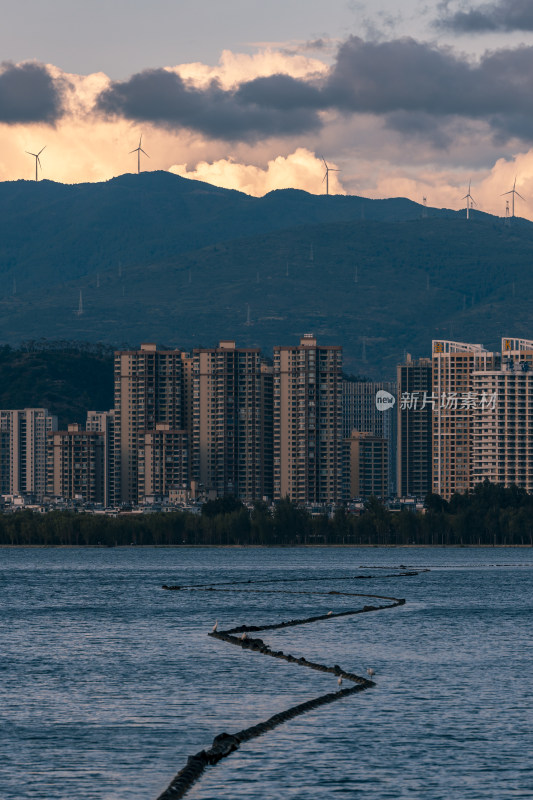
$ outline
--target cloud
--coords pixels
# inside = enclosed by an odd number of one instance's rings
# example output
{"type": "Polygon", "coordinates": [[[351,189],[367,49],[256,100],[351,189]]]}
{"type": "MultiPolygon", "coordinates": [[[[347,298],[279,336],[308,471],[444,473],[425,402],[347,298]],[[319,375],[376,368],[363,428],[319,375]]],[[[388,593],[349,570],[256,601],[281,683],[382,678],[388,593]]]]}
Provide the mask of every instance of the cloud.
{"type": "Polygon", "coordinates": [[[499,2],[489,3],[464,11],[458,11],[450,15],[445,15],[436,21],[436,26],[459,33],[476,33],[522,31],[533,31],[533,6],[530,0],[499,0],[499,2]]]}
{"type": "Polygon", "coordinates": [[[192,83],[197,87],[204,87],[216,80],[223,89],[229,90],[242,83],[256,78],[279,74],[289,75],[295,78],[308,78],[328,72],[328,65],[322,60],[304,55],[307,49],[275,48],[269,45],[252,54],[237,53],[227,50],[222,51],[218,65],[207,65],[200,62],[194,62],[165,68],[176,73],[186,82],[192,83]]]}
{"type": "Polygon", "coordinates": [[[61,83],[52,77],[46,66],[37,63],[29,62],[16,65],[10,62],[3,62],[0,66],[0,122],[9,125],[20,123],[36,123],[41,122],[53,124],[61,117],[63,111],[61,83]]]}
{"type": "MultiPolygon", "coordinates": [[[[305,148],[297,148],[295,152],[285,157],[281,156],[268,161],[266,168],[236,162],[230,159],[221,159],[211,163],[204,161],[197,163],[194,169],[188,171],[186,164],[170,166],[170,171],[181,176],[210,183],[225,188],[235,189],[254,196],[262,196],[273,190],[296,187],[314,194],[324,193],[323,183],[324,167],[322,160],[305,148]]],[[[345,194],[337,173],[331,172],[329,180],[331,194],[345,194]]],[[[332,162],[330,166],[335,166],[332,162]]]]}
{"type": "Polygon", "coordinates": [[[129,80],[112,82],[97,98],[97,109],[105,115],[177,129],[189,129],[214,139],[236,142],[252,142],[271,137],[283,137],[317,132],[323,127],[327,113],[377,115],[398,130],[402,127],[421,134],[439,126],[446,117],[486,120],[501,143],[514,135],[528,141],[533,140],[533,126],[529,118],[530,88],[529,76],[533,71],[533,47],[524,46],[485,53],[478,61],[471,61],[447,48],[406,38],[380,42],[366,41],[352,35],[339,47],[335,61],[328,70],[300,77],[279,73],[255,77],[225,89],[217,79],[199,85],[168,69],[147,70],[132,76],[129,80]]]}
{"type": "Polygon", "coordinates": [[[97,108],[109,116],[120,115],[131,120],[148,122],[165,126],[192,129],[214,138],[229,140],[252,141],[266,137],[313,131],[321,126],[316,110],[309,104],[311,90],[308,84],[286,75],[259,78],[240,85],[236,90],[224,90],[216,80],[203,89],[183,80],[179,75],[163,69],[155,69],[136,74],[126,81],[113,83],[99,96],[97,108]],[[276,103],[276,89],[281,92],[280,102],[276,103]]]}

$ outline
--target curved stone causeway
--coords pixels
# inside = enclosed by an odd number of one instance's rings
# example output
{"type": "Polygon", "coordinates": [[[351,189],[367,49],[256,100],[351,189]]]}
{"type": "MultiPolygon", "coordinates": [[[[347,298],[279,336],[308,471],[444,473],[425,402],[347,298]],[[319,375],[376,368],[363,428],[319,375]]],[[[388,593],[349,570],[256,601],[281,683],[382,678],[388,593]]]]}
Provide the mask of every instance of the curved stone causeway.
{"type": "MultiPolygon", "coordinates": [[[[249,586],[268,581],[232,581],[226,583],[173,586],[163,585],[162,589],[174,591],[227,591],[231,586],[233,591],[248,591],[265,593],[304,594],[330,596],[355,597],[386,601],[378,605],[365,605],[360,608],[296,619],[265,625],[243,625],[223,631],[213,630],[209,636],[244,649],[299,665],[306,668],[336,675],[338,679],[339,690],[322,695],[281,712],[258,724],[232,734],[222,733],[215,737],[210,748],[189,756],[186,765],[180,770],[157,800],[176,800],[183,797],[200,778],[206,767],[215,764],[238,749],[241,744],[263,735],[289,720],[322,706],[347,697],[375,686],[373,681],[345,670],[337,664],[331,666],[309,661],[303,657],[297,657],[279,650],[274,650],[260,638],[251,635],[262,631],[280,629],[364,613],[395,608],[405,604],[405,599],[386,596],[334,591],[326,592],[288,592],[282,589],[254,589],[249,586]],[[341,688],[344,680],[354,684],[345,688],[341,688]],[[247,589],[232,588],[246,583],[247,589]]],[[[418,575],[418,571],[404,572],[385,575],[351,576],[335,578],[335,580],[351,580],[364,578],[407,577],[418,575]]],[[[278,582],[283,583],[293,580],[300,582],[323,580],[319,578],[282,579],[278,582]]]]}

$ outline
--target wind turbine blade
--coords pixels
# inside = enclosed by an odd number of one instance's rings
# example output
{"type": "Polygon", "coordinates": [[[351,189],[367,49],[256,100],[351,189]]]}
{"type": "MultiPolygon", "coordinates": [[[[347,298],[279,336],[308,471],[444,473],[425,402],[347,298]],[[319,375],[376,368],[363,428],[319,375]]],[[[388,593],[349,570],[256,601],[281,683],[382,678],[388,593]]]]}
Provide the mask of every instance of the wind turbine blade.
{"type": "Polygon", "coordinates": [[[40,166],[42,170],[42,167],[39,156],[37,156],[37,161],[39,165],[39,168],[40,166]]]}
{"type": "Polygon", "coordinates": [[[510,191],[503,193],[499,196],[504,196],[506,195],[513,194],[514,190],[510,190],[510,191]]]}
{"type": "Polygon", "coordinates": [[[328,167],[327,163],[323,157],[321,157],[324,164],[326,168],[327,171],[328,167]]]}
{"type": "Polygon", "coordinates": [[[473,203],[474,205],[478,205],[477,204],[473,197],[470,194],[470,199],[471,203],[473,203]]]}
{"type": "Polygon", "coordinates": [[[327,171],[322,180],[322,184],[326,179],[327,175],[327,171]]]}
{"type": "Polygon", "coordinates": [[[527,202],[523,196],[516,191],[515,190],[515,194],[519,197],[525,202],[527,202]]]}
{"type": "Polygon", "coordinates": [[[37,154],[34,154],[28,151],[24,151],[28,154],[29,154],[34,157],[37,157],[37,154]]]}
{"type": "Polygon", "coordinates": [[[139,148],[137,148],[131,151],[129,151],[129,155],[130,154],[137,152],[139,148]]]}
{"type": "Polygon", "coordinates": [[[142,153],[149,158],[151,157],[141,148],[139,148],[142,153]]]}
{"type": "Polygon", "coordinates": [[[45,148],[46,150],[46,144],[39,152],[37,155],[40,155],[44,150],[45,148]]]}

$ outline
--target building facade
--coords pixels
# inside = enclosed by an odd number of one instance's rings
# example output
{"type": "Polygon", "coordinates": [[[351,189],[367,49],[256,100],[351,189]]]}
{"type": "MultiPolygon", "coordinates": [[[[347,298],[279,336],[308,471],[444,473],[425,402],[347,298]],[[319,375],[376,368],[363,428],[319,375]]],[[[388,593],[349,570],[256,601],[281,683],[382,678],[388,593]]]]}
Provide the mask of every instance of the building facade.
{"type": "Polygon", "coordinates": [[[376,436],[369,432],[362,432],[354,430],[344,441],[345,453],[345,476],[346,482],[345,499],[367,498],[373,496],[383,499],[388,498],[389,480],[389,462],[388,439],[376,436]]]}
{"type": "Polygon", "coordinates": [[[171,491],[180,490],[184,492],[188,488],[190,480],[190,463],[189,440],[187,431],[181,430],[171,430],[169,425],[164,423],[157,423],[154,430],[141,432],[139,439],[138,494],[140,502],[149,498],[162,498],[169,497],[171,491]]]}
{"type": "Polygon", "coordinates": [[[40,500],[45,496],[46,490],[47,437],[49,432],[57,430],[57,418],[49,414],[46,408],[27,408],[20,410],[0,410],[0,486],[3,494],[20,495],[30,495],[40,500]]]}
{"type": "Polygon", "coordinates": [[[114,504],[118,501],[116,497],[115,484],[115,475],[116,471],[115,456],[115,414],[114,410],[100,412],[98,411],[87,411],[86,431],[99,432],[103,434],[104,481],[103,496],[103,502],[106,507],[114,504]]]}
{"type": "Polygon", "coordinates": [[[271,416],[272,378],[258,348],[237,348],[234,341],[223,341],[215,348],[201,348],[193,350],[192,403],[192,427],[193,477],[207,490],[219,496],[234,495],[245,502],[268,496],[271,500],[271,479],[268,473],[272,445],[271,416]]]}
{"type": "Polygon", "coordinates": [[[406,361],[397,367],[398,401],[396,405],[397,427],[397,493],[401,498],[409,496],[423,498],[432,490],[432,404],[427,402],[432,395],[432,359],[424,358],[414,360],[408,355],[406,361]]]}
{"type": "Polygon", "coordinates": [[[342,456],[342,348],[338,346],[320,346],[313,335],[302,336],[298,347],[274,347],[274,499],[288,498],[303,504],[329,504],[339,502],[343,495],[342,456]]]}
{"type": "Polygon", "coordinates": [[[507,337],[502,339],[502,362],[500,368],[473,372],[474,397],[479,398],[473,413],[472,444],[472,483],[487,480],[507,486],[515,484],[529,492],[533,492],[533,341],[507,337]]]}
{"type": "Polygon", "coordinates": [[[386,496],[396,493],[396,428],[397,420],[396,409],[391,407],[381,410],[376,402],[376,396],[379,391],[386,392],[396,398],[397,392],[397,385],[394,381],[378,382],[342,379],[342,413],[343,439],[349,438],[354,430],[371,434],[376,437],[386,439],[388,443],[388,460],[386,496]]]}
{"type": "Polygon", "coordinates": [[[465,493],[473,487],[473,438],[475,389],[474,384],[474,373],[499,368],[501,358],[499,354],[487,351],[482,345],[442,340],[432,342],[433,428],[433,491],[448,500],[455,493],[465,493]]]}
{"type": "Polygon", "coordinates": [[[69,425],[67,430],[51,432],[48,436],[47,449],[47,496],[52,497],[60,497],[66,499],[76,499],[85,503],[96,504],[104,504],[104,477],[105,473],[104,460],[104,433],[97,431],[85,431],[76,423],[69,425]]]}
{"type": "Polygon", "coordinates": [[[142,344],[139,350],[120,351],[115,354],[115,472],[114,483],[115,501],[128,504],[138,502],[138,477],[139,443],[141,432],[155,430],[157,422],[167,424],[171,430],[183,430],[184,387],[183,382],[183,353],[179,350],[158,350],[155,344],[142,344]]]}

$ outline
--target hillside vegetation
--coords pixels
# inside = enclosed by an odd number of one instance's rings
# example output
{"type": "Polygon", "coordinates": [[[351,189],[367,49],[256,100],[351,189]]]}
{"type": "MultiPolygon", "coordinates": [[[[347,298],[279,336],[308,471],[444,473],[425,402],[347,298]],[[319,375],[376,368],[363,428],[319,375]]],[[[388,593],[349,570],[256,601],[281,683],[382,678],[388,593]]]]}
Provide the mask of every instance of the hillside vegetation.
{"type": "Polygon", "coordinates": [[[517,219],[508,222],[476,212],[468,223],[462,213],[428,208],[424,218],[421,207],[405,199],[371,201],[355,197],[324,197],[286,189],[257,199],[165,173],[126,175],[103,184],[64,186],[48,182],[0,184],[0,266],[5,294],[0,295],[0,340],[15,345],[28,338],[72,339],[107,342],[114,346],[151,341],[187,348],[213,345],[221,338],[234,338],[243,346],[271,347],[294,342],[303,332],[313,332],[325,343],[344,344],[346,370],[389,379],[406,351],[419,355],[430,354],[431,338],[455,338],[497,347],[501,335],[533,336],[530,307],[533,296],[533,224],[517,219]],[[81,290],[84,313],[77,314],[81,290]]]}

